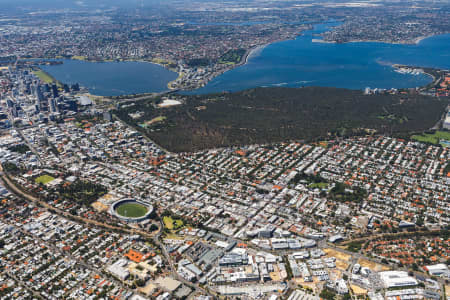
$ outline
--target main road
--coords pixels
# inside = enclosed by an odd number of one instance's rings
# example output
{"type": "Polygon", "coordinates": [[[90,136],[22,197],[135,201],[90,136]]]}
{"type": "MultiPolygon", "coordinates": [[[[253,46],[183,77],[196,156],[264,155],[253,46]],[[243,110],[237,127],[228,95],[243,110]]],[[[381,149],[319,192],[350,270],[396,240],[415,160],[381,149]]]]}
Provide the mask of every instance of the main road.
{"type": "Polygon", "coordinates": [[[0,167],[0,180],[8,190],[14,194],[27,200],[38,204],[49,210],[55,211],[58,215],[83,223],[92,225],[106,229],[113,230],[133,235],[137,234],[143,237],[153,240],[156,245],[160,248],[165,258],[169,263],[169,265],[172,275],[177,279],[193,289],[197,292],[201,292],[207,295],[212,296],[210,292],[196,284],[193,283],[186,280],[176,272],[176,269],[173,261],[160,239],[164,225],[162,221],[160,221],[159,231],[155,234],[151,234],[142,230],[125,228],[104,223],[78,216],[73,215],[66,211],[62,210],[47,203],[34,196],[29,194],[18,188],[14,182],[4,173],[1,164],[0,167]]]}

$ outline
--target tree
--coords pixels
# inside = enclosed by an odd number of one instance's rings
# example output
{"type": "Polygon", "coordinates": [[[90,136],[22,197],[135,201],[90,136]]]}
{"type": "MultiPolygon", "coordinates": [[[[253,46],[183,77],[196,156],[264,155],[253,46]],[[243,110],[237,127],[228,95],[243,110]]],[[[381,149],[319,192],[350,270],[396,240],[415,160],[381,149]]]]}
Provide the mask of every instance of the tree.
{"type": "Polygon", "coordinates": [[[326,289],[323,289],[319,295],[322,299],[327,300],[333,300],[335,298],[336,294],[330,290],[325,288],[326,289]]]}
{"type": "Polygon", "coordinates": [[[143,287],[145,284],[146,283],[145,280],[141,279],[137,279],[135,282],[136,286],[141,287],[143,287]]]}
{"type": "Polygon", "coordinates": [[[419,216],[416,221],[416,225],[420,227],[422,227],[424,225],[424,221],[423,216],[419,216]]]}
{"type": "Polygon", "coordinates": [[[344,300],[351,300],[352,299],[350,294],[349,293],[345,294],[342,298],[344,300]]]}
{"type": "Polygon", "coordinates": [[[13,173],[14,174],[19,172],[20,170],[20,169],[16,164],[8,162],[6,162],[2,164],[2,166],[5,172],[13,173]]]}

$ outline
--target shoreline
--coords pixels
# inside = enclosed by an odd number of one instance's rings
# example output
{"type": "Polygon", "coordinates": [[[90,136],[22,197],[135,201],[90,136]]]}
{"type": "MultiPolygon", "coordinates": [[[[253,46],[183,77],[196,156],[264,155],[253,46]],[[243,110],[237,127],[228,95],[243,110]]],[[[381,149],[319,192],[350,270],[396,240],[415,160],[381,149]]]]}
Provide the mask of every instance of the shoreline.
{"type": "Polygon", "coordinates": [[[335,41],[326,41],[322,39],[313,38],[311,41],[313,43],[331,44],[337,44],[337,42],[335,41]]]}
{"type": "Polygon", "coordinates": [[[244,65],[248,63],[249,59],[258,51],[262,51],[265,47],[269,45],[278,42],[283,41],[285,40],[277,40],[272,42],[252,47],[246,50],[245,54],[242,57],[240,61],[231,67],[216,74],[211,78],[208,81],[205,85],[192,89],[174,88],[170,86],[172,83],[182,77],[185,74],[181,73],[181,74],[177,72],[180,76],[178,78],[174,80],[169,82],[167,85],[170,91],[171,90],[190,91],[198,89],[203,87],[209,82],[215,78],[223,74],[236,68],[244,65]]]}
{"type": "MultiPolygon", "coordinates": [[[[246,65],[252,57],[268,46],[275,43],[294,39],[305,34],[301,32],[294,37],[286,39],[282,39],[276,40],[249,48],[246,51],[239,62],[215,73],[211,73],[210,77],[205,77],[205,81],[201,84],[192,88],[186,87],[173,87],[172,84],[184,77],[186,73],[183,67],[179,72],[177,64],[177,70],[168,67],[168,64],[174,64],[174,62],[168,61],[161,59],[150,60],[144,59],[131,59],[111,60],[107,59],[103,60],[91,60],[84,57],[83,58],[75,56],[70,58],[65,58],[61,57],[48,59],[63,60],[75,60],[100,63],[105,62],[142,62],[154,64],[162,67],[179,75],[173,80],[168,82],[166,86],[168,90],[161,92],[164,93],[176,91],[185,91],[190,92],[202,88],[217,77],[221,76],[221,75],[238,67],[246,65]]],[[[417,37],[413,40],[394,42],[375,40],[353,40],[344,42],[341,44],[352,43],[379,43],[390,44],[413,45],[418,45],[424,40],[435,36],[449,34],[447,33],[443,33],[439,34],[435,34],[417,37]]],[[[310,42],[321,44],[337,44],[337,41],[327,41],[322,38],[318,39],[313,38],[310,42]]],[[[427,75],[434,81],[435,77],[431,74],[424,72],[427,75]]],[[[392,64],[387,64],[392,67],[397,68],[392,64]]],[[[120,95],[121,96],[125,96],[128,94],[120,95]]]]}
{"type": "Polygon", "coordinates": [[[268,43],[253,47],[249,49],[241,60],[241,62],[236,65],[236,67],[239,66],[247,64],[250,58],[256,54],[257,54],[258,51],[261,51],[269,45],[276,42],[271,42],[273,43],[268,43]]]}
{"type": "MultiPolygon", "coordinates": [[[[175,70],[168,67],[165,64],[143,59],[135,59],[113,60],[106,59],[104,60],[97,60],[81,59],[78,57],[73,58],[73,57],[69,58],[59,57],[52,58],[28,58],[22,60],[53,60],[57,61],[70,60],[86,62],[93,63],[97,63],[120,62],[132,62],[147,63],[159,66],[180,76],[180,73],[175,70]]],[[[88,91],[90,95],[97,97],[118,97],[139,95],[156,94],[167,93],[180,89],[174,88],[169,88],[169,86],[167,90],[160,92],[150,92],[134,94],[108,95],[110,96],[92,94],[89,88],[82,86],[88,91]]],[[[53,80],[53,82],[59,86],[63,86],[64,83],[58,80],[53,76],[49,73],[41,68],[40,65],[34,66],[40,71],[44,73],[53,80]]],[[[172,82],[177,79],[169,82],[167,85],[172,82]]]]}
{"type": "MultiPolygon", "coordinates": [[[[339,43],[340,44],[353,43],[379,43],[397,45],[417,45],[424,40],[433,37],[441,35],[445,35],[449,33],[443,33],[441,34],[434,34],[423,36],[418,37],[408,41],[404,40],[396,42],[391,41],[375,40],[351,40],[339,43]]],[[[333,41],[327,41],[323,40],[323,42],[319,41],[315,41],[313,42],[324,43],[337,43],[339,42],[333,41]]]]}
{"type": "Polygon", "coordinates": [[[37,70],[33,72],[34,75],[38,77],[41,81],[43,81],[47,83],[53,83],[57,85],[59,87],[61,87],[65,84],[63,83],[55,78],[55,77],[41,68],[40,67],[36,67],[37,70]],[[40,76],[35,72],[39,72],[42,73],[42,76],[40,76]],[[46,81],[44,77],[46,77],[48,78],[48,82],[46,81]]]}
{"type": "Polygon", "coordinates": [[[418,37],[414,40],[414,44],[419,45],[420,43],[421,42],[426,39],[437,35],[427,35],[429,36],[424,36],[418,37]]]}
{"type": "MultiPolygon", "coordinates": [[[[180,90],[189,91],[195,90],[203,87],[209,82],[215,78],[233,69],[243,65],[247,64],[252,55],[259,50],[263,49],[269,45],[276,43],[295,39],[298,37],[303,35],[303,31],[294,38],[287,39],[277,40],[267,43],[253,47],[247,50],[240,62],[231,68],[217,74],[210,78],[206,84],[202,86],[198,87],[194,89],[185,89],[181,88],[180,90]]],[[[443,33],[439,34],[435,34],[424,36],[418,37],[411,41],[390,42],[386,41],[372,40],[353,40],[341,43],[343,44],[350,43],[381,43],[388,44],[411,45],[417,45],[424,40],[435,36],[449,34],[447,33],[443,33]]],[[[333,44],[339,44],[335,41],[327,41],[322,38],[318,39],[313,38],[311,41],[312,43],[333,44]]],[[[425,72],[423,73],[431,77],[435,80],[434,76],[425,72]]]]}
{"type": "MultiPolygon", "coordinates": [[[[431,78],[431,82],[425,85],[419,87],[417,88],[424,89],[425,89],[429,87],[430,85],[435,84],[439,77],[437,77],[433,74],[426,70],[427,68],[421,67],[410,66],[398,64],[393,64],[390,66],[396,70],[397,70],[401,68],[411,68],[418,69],[422,70],[422,74],[431,78]]],[[[440,69],[429,68],[428,69],[432,71],[433,70],[438,70],[440,69]]]]}
{"type": "MultiPolygon", "coordinates": [[[[76,57],[65,58],[67,57],[63,57],[41,58],[29,58],[19,59],[25,61],[30,60],[28,61],[37,60],[53,60],[57,61],[70,60],[85,62],[94,63],[99,63],[120,62],[137,62],[148,63],[160,66],[166,69],[175,73],[179,73],[177,71],[173,69],[166,66],[166,64],[157,62],[157,61],[142,59],[123,59],[119,60],[109,59],[98,60],[88,59],[82,59],[78,57],[74,56],[76,57]]],[[[169,61],[166,62],[170,63],[169,61]]]]}

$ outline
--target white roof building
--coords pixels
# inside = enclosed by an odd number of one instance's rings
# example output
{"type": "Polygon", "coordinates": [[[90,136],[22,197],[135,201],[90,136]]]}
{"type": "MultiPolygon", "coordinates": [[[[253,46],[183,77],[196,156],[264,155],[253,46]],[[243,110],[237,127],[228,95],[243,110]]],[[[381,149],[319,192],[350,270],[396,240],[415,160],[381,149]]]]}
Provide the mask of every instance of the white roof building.
{"type": "Polygon", "coordinates": [[[132,300],[145,300],[148,299],[137,294],[133,294],[133,296],[129,299],[132,300]]]}
{"type": "Polygon", "coordinates": [[[430,275],[437,276],[445,275],[448,276],[450,275],[450,272],[446,264],[436,264],[434,265],[430,265],[425,267],[428,271],[430,275]]]}
{"type": "Polygon", "coordinates": [[[403,271],[386,271],[384,272],[380,272],[379,275],[385,287],[385,288],[400,287],[413,286],[418,285],[418,283],[416,279],[408,275],[408,273],[403,271]]]}
{"type": "Polygon", "coordinates": [[[107,268],[107,272],[108,271],[114,276],[120,279],[121,280],[125,280],[129,275],[130,274],[127,268],[128,263],[126,259],[119,259],[117,262],[107,268]]]}

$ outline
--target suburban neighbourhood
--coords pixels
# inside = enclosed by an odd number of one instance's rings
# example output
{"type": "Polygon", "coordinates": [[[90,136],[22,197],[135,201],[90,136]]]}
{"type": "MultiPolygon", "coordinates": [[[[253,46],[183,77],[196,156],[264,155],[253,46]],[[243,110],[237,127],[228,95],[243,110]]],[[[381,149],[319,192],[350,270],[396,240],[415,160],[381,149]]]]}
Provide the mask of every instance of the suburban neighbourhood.
{"type": "MultiPolygon", "coordinates": [[[[65,86],[44,82],[30,66],[1,67],[0,86],[0,160],[1,164],[0,199],[0,299],[216,299],[228,297],[238,299],[392,299],[450,299],[450,235],[450,134],[448,128],[450,112],[446,112],[437,130],[407,139],[371,134],[342,138],[331,137],[314,143],[295,141],[211,149],[190,153],[173,153],[162,148],[137,130],[96,104],[96,99],[77,85],[65,86]]],[[[438,97],[450,90],[448,74],[438,88],[428,92],[438,97]]]]}

